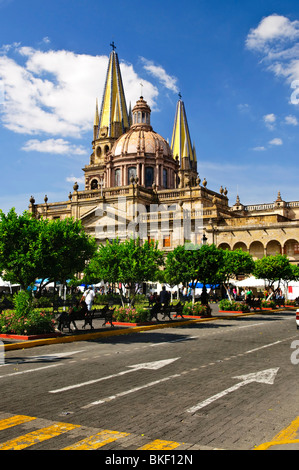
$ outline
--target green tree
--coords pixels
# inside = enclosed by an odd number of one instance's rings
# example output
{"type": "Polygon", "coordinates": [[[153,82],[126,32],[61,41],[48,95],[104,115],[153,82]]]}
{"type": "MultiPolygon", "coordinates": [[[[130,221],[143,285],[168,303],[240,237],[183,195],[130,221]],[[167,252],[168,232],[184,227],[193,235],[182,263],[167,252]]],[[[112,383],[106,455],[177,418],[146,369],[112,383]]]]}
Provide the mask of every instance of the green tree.
{"type": "Polygon", "coordinates": [[[254,270],[255,264],[252,257],[249,253],[239,249],[234,251],[224,250],[223,253],[223,262],[222,266],[219,270],[219,274],[221,279],[227,292],[228,297],[231,300],[228,287],[229,287],[229,280],[241,274],[250,274],[254,270]]]}
{"type": "Polygon", "coordinates": [[[41,221],[34,218],[30,213],[26,211],[22,215],[18,215],[13,207],[7,214],[0,210],[0,269],[3,273],[3,277],[10,282],[20,284],[23,290],[34,282],[38,275],[39,264],[38,253],[38,240],[40,236],[41,226],[41,221]]]}
{"type": "Polygon", "coordinates": [[[274,292],[274,283],[278,281],[278,287],[282,281],[286,281],[290,280],[294,273],[291,266],[290,262],[286,255],[277,254],[277,255],[268,256],[264,256],[264,257],[255,261],[255,266],[253,272],[254,276],[259,279],[263,279],[268,283],[268,288],[274,292]]]}
{"type": "Polygon", "coordinates": [[[39,269],[39,277],[46,281],[41,283],[40,288],[50,282],[54,282],[58,281],[64,285],[68,279],[73,278],[76,273],[83,272],[88,261],[92,258],[97,249],[96,240],[85,233],[81,221],[70,218],[62,220],[44,220],[42,224],[42,230],[38,242],[38,253],[40,262],[39,269]]]}
{"type": "Polygon", "coordinates": [[[15,210],[11,209],[6,215],[0,210],[0,269],[5,279],[18,284],[24,289],[33,284],[37,278],[48,278],[49,282],[54,281],[64,282],[78,272],[83,271],[86,261],[91,258],[96,250],[96,241],[84,232],[80,221],[75,221],[70,218],[62,221],[58,220],[51,221],[42,219],[36,219],[33,215],[26,211],[21,215],[16,214],[15,210]]]}
{"type": "Polygon", "coordinates": [[[202,304],[207,304],[208,302],[206,290],[206,284],[216,285],[219,281],[219,271],[223,265],[224,252],[216,247],[214,244],[210,245],[197,245],[189,244],[187,249],[182,245],[177,247],[167,255],[165,266],[165,280],[170,284],[177,285],[181,283],[190,283],[193,290],[193,296],[195,287],[198,282],[203,284],[202,304]]]}
{"type": "MultiPolygon", "coordinates": [[[[160,268],[163,264],[163,253],[157,247],[157,243],[145,241],[144,243],[138,238],[127,240],[121,243],[119,239],[112,240],[100,245],[97,252],[85,269],[84,281],[88,283],[95,282],[102,280],[111,283],[122,283],[129,291],[129,303],[132,305],[139,288],[143,282],[151,281],[155,280],[160,268]]],[[[123,299],[121,294],[122,303],[123,299]]]]}

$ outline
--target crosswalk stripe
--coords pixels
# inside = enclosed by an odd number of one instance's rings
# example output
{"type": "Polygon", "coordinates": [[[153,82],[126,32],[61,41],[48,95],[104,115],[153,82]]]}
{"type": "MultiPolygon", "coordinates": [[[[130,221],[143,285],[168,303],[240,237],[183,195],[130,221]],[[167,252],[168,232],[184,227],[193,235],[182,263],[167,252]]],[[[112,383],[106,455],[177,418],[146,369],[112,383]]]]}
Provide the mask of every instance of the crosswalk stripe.
{"type": "MultiPolygon", "coordinates": [[[[83,428],[79,425],[60,422],[56,422],[46,427],[41,428],[17,437],[13,439],[0,444],[0,450],[20,450],[34,445],[50,439],[77,428],[83,428]]],[[[134,434],[109,430],[102,430],[97,433],[89,436],[68,446],[60,450],[95,450],[120,439],[130,436],[134,438],[134,434]]],[[[36,417],[32,417],[24,415],[11,415],[3,413],[0,422],[0,431],[35,420],[39,421],[36,417]]],[[[152,441],[145,445],[135,450],[170,450],[175,449],[183,444],[173,441],[160,440],[158,439],[152,441]]],[[[33,424],[35,428],[38,426],[33,424]]]]}
{"type": "Polygon", "coordinates": [[[160,440],[155,440],[145,445],[138,449],[136,450],[169,450],[174,449],[180,446],[181,444],[177,442],[172,441],[160,440]]]}
{"type": "Polygon", "coordinates": [[[74,444],[61,450],[95,450],[109,443],[117,440],[124,437],[129,436],[129,434],[121,432],[106,430],[104,430],[94,435],[89,437],[88,437],[74,444]]]}
{"type": "Polygon", "coordinates": [[[6,442],[0,445],[0,450],[20,450],[46,440],[57,436],[61,434],[69,431],[80,426],[67,423],[56,423],[52,425],[29,433],[18,437],[15,439],[6,442]]]}
{"type": "Polygon", "coordinates": [[[23,415],[17,415],[6,419],[0,420],[0,430],[2,430],[15,426],[19,424],[25,423],[36,419],[36,418],[23,415]]]}

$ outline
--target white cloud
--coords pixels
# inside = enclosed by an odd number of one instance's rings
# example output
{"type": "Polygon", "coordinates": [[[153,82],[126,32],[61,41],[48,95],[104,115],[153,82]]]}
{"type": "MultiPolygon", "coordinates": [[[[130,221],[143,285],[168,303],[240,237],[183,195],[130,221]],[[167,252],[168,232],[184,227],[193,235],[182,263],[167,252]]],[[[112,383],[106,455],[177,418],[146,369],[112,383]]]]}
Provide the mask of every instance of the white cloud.
{"type": "Polygon", "coordinates": [[[274,125],[275,121],[276,123],[276,118],[275,114],[271,113],[263,116],[263,119],[267,127],[271,130],[273,130],[275,126],[274,125]]]}
{"type": "Polygon", "coordinates": [[[258,146],[252,149],[255,151],[264,151],[267,149],[263,146],[258,146]]]}
{"type": "Polygon", "coordinates": [[[276,121],[276,117],[273,113],[271,114],[264,115],[264,117],[263,118],[266,123],[274,123],[276,121]]]}
{"type": "Polygon", "coordinates": [[[269,16],[264,18],[255,29],[252,28],[249,33],[246,40],[246,46],[250,49],[262,50],[268,52],[274,46],[279,47],[278,42],[286,42],[297,39],[299,38],[299,21],[290,21],[287,17],[275,14],[269,16]]]}
{"type": "Polygon", "coordinates": [[[298,125],[298,121],[296,117],[292,115],[290,115],[285,117],[285,123],[289,125],[293,125],[296,126],[298,125]]]}
{"type": "Polygon", "coordinates": [[[85,182],[85,181],[84,177],[80,177],[70,176],[71,177],[67,177],[66,180],[68,182],[73,183],[77,182],[79,184],[84,184],[85,182]]]}
{"type": "MultiPolygon", "coordinates": [[[[108,56],[93,56],[85,54],[76,54],[70,51],[62,50],[54,50],[44,51],[28,47],[20,47],[20,44],[4,45],[0,50],[0,80],[5,90],[5,100],[1,110],[1,120],[3,125],[14,132],[32,135],[45,134],[62,137],[79,137],[85,132],[91,129],[93,122],[96,98],[101,101],[106,75],[108,60],[108,56]]],[[[136,73],[131,64],[120,63],[127,102],[135,102],[139,97],[139,84],[141,80],[136,73]]],[[[148,81],[143,80],[146,100],[153,106],[158,95],[158,89],[148,81]]]]}
{"type": "Polygon", "coordinates": [[[168,89],[176,93],[178,93],[179,89],[178,90],[177,83],[178,79],[176,77],[168,75],[167,73],[163,67],[159,65],[155,65],[154,62],[147,59],[143,57],[141,57],[141,61],[142,61],[144,65],[143,66],[146,71],[155,78],[157,78],[161,84],[167,88],[168,89]]]}
{"type": "Polygon", "coordinates": [[[282,139],[278,138],[275,138],[270,141],[269,142],[270,146],[271,145],[279,146],[283,144],[283,143],[282,139]]]}
{"type": "MultiPolygon", "coordinates": [[[[273,14],[263,18],[257,27],[250,30],[246,40],[246,47],[251,50],[260,53],[262,58],[261,62],[266,66],[268,70],[272,72],[278,77],[283,77],[292,88],[297,88],[293,83],[299,79],[299,20],[292,21],[285,16],[273,14]]],[[[297,105],[299,101],[290,99],[290,103],[297,105]]]]}
{"type": "Polygon", "coordinates": [[[61,154],[68,155],[86,155],[88,152],[84,147],[70,144],[69,142],[63,139],[49,139],[42,141],[36,139],[28,140],[22,148],[22,150],[29,152],[30,151],[35,151],[43,153],[61,154]]]}

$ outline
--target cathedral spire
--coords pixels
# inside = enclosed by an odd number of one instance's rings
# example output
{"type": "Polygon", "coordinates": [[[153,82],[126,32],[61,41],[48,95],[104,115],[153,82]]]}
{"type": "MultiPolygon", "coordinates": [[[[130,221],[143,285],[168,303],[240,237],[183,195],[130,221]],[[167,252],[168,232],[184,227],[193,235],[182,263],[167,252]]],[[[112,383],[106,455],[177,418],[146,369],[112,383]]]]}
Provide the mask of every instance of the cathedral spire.
{"type": "Polygon", "coordinates": [[[179,93],[179,100],[177,104],[176,112],[171,143],[171,147],[174,157],[178,156],[179,158],[180,165],[185,167],[189,165],[191,170],[196,162],[196,154],[192,146],[188,124],[186,114],[184,103],[181,98],[183,97],[179,93]]]}
{"type": "Polygon", "coordinates": [[[174,158],[178,157],[181,169],[180,184],[184,187],[187,183],[193,185],[197,175],[197,165],[195,147],[192,143],[184,104],[181,94],[179,92],[179,99],[177,103],[176,112],[171,143],[171,148],[174,158]]]}
{"type": "Polygon", "coordinates": [[[125,97],[119,63],[118,56],[115,50],[115,46],[113,42],[113,49],[110,54],[108,67],[104,89],[101,109],[99,119],[99,131],[104,128],[105,130],[106,137],[111,138],[117,138],[125,132],[129,127],[129,119],[127,110],[125,97]]]}

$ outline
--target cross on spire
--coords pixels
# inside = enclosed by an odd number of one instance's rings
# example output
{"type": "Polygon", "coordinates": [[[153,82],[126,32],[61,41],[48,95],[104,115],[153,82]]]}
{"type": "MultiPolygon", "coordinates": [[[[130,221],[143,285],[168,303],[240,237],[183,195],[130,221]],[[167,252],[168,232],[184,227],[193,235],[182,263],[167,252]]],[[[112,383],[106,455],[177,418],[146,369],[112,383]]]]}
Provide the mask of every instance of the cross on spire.
{"type": "Polygon", "coordinates": [[[117,48],[116,47],[113,40],[112,43],[109,45],[112,47],[113,51],[117,48]]]}
{"type": "Polygon", "coordinates": [[[182,96],[180,91],[178,95],[180,100],[181,100],[182,96]]]}

